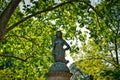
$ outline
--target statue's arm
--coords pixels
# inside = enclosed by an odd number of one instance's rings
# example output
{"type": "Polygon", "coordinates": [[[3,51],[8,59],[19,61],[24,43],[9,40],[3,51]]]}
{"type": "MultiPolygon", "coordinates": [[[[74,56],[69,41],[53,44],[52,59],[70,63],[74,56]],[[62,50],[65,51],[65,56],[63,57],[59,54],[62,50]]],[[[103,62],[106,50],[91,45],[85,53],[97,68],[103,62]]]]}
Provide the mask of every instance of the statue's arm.
{"type": "Polygon", "coordinates": [[[55,48],[55,44],[54,40],[52,44],[53,48],[54,50],[55,48]]]}
{"type": "Polygon", "coordinates": [[[52,46],[54,43],[55,39],[55,35],[54,34],[51,36],[52,40],[52,46]]]}
{"type": "Polygon", "coordinates": [[[64,40],[64,43],[67,47],[64,49],[66,50],[70,49],[70,47],[68,43],[64,40]]]}
{"type": "Polygon", "coordinates": [[[55,55],[55,41],[53,41],[52,43],[53,51],[52,49],[52,54],[55,55]]]}

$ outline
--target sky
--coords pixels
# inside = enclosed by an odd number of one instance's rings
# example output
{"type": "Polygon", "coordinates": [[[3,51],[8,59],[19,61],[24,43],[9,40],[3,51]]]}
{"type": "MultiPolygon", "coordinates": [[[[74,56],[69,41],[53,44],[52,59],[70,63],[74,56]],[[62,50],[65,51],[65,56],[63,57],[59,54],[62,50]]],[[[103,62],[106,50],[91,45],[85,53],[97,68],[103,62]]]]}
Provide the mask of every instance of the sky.
{"type": "Polygon", "coordinates": [[[101,0],[89,0],[91,1],[91,5],[94,6],[95,6],[101,2],[101,0]]]}

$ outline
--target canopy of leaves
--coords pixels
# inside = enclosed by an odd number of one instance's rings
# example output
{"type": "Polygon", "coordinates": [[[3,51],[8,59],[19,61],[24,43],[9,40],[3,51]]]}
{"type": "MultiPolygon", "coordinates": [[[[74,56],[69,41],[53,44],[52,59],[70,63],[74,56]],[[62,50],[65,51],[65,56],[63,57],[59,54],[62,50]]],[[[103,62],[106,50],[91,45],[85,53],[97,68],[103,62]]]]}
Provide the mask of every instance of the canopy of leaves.
{"type": "Polygon", "coordinates": [[[108,70],[115,67],[116,66],[118,66],[118,62],[116,63],[115,53],[117,55],[120,44],[119,45],[120,38],[119,34],[120,30],[119,26],[120,16],[118,15],[120,10],[119,6],[116,6],[120,3],[119,2],[118,0],[110,1],[99,4],[96,8],[90,5],[90,1],[88,0],[31,0],[27,3],[26,0],[1,0],[0,3],[1,8],[0,9],[0,64],[0,79],[17,79],[34,80],[32,79],[41,80],[46,80],[46,75],[45,75],[48,71],[49,68],[53,61],[53,59],[51,53],[52,46],[51,42],[51,37],[57,30],[61,30],[63,32],[63,36],[66,40],[70,41],[71,47],[71,54],[76,54],[81,55],[80,52],[84,52],[85,56],[86,57],[80,58],[80,60],[77,64],[81,69],[81,70],[90,75],[92,75],[96,78],[102,78],[104,77],[99,74],[99,72],[104,70],[108,70]],[[10,11],[6,9],[8,8],[9,10],[8,4],[12,4],[10,2],[16,3],[14,2],[20,2],[20,4],[13,7],[15,9],[9,16],[9,18],[8,23],[6,17],[3,21],[1,14],[2,16],[5,10],[10,11]],[[85,27],[90,31],[89,36],[90,34],[90,41],[86,41],[87,32],[83,34],[82,34],[81,30],[84,26],[85,27]],[[80,48],[74,44],[74,41],[79,43],[81,41],[83,45],[82,46],[81,48],[80,48]],[[113,55],[111,58],[110,54],[111,50],[112,51],[111,55],[113,55]],[[2,24],[2,22],[6,22],[6,24],[2,24]],[[114,44],[111,47],[110,44],[114,44]],[[108,16],[108,12],[109,14],[111,16],[108,16]],[[110,66],[107,65],[108,62],[110,66]],[[116,5],[114,5],[115,2],[116,5]]]}
{"type": "MultiPolygon", "coordinates": [[[[53,61],[53,59],[51,53],[51,48],[52,44],[51,43],[51,37],[57,30],[61,30],[64,34],[62,35],[67,39],[73,39],[73,37],[71,37],[76,35],[76,22],[80,21],[81,19],[81,22],[83,18],[78,19],[81,16],[88,16],[84,14],[87,10],[89,6],[84,3],[84,1],[73,1],[69,1],[63,0],[59,1],[51,0],[37,0],[39,1],[34,0],[30,0],[30,3],[27,2],[23,0],[15,10],[6,26],[4,26],[0,25],[0,31],[5,30],[4,34],[2,34],[2,31],[0,35],[4,36],[4,37],[5,38],[1,37],[2,39],[0,43],[0,74],[0,79],[19,79],[32,80],[34,79],[39,80],[43,80],[47,79],[45,74],[49,71],[48,70],[53,61]]],[[[1,14],[6,10],[7,6],[13,0],[7,1],[9,0],[2,0],[4,1],[0,1],[1,9],[0,15],[1,14]]],[[[88,3],[89,5],[89,0],[88,3]]]]}
{"type": "Polygon", "coordinates": [[[99,80],[108,78],[112,79],[119,80],[119,77],[116,78],[114,74],[118,74],[119,75],[116,71],[116,69],[119,65],[120,60],[119,62],[120,44],[120,35],[119,37],[120,31],[120,15],[119,17],[120,11],[120,6],[118,6],[120,2],[120,1],[114,0],[115,1],[110,0],[110,1],[105,0],[98,5],[96,7],[98,14],[94,14],[94,12],[92,11],[90,11],[90,18],[92,19],[90,24],[87,27],[87,28],[90,32],[90,36],[88,41],[82,43],[82,47],[79,48],[80,50],[79,54],[76,55],[80,55],[79,59],[76,63],[81,70],[88,73],[90,75],[94,76],[95,79],[99,80]],[[101,75],[101,72],[105,72],[103,74],[108,72],[108,74],[110,70],[111,72],[110,74],[103,77],[103,75],[101,75]]]}

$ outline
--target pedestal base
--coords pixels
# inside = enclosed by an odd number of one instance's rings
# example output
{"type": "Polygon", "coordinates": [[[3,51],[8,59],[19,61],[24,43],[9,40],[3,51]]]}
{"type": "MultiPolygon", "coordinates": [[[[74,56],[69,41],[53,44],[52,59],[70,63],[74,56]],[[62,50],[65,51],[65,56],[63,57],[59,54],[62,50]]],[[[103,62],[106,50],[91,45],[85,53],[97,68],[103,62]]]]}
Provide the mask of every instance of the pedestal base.
{"type": "Polygon", "coordinates": [[[48,76],[48,80],[70,80],[70,77],[73,75],[71,73],[65,72],[50,72],[46,75],[48,76]]]}

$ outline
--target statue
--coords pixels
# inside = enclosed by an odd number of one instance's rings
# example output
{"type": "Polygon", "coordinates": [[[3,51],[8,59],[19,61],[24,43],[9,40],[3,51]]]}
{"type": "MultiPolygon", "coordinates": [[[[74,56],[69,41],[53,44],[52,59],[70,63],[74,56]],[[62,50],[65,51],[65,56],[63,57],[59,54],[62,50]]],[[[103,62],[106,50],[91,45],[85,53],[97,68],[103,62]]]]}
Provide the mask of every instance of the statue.
{"type": "Polygon", "coordinates": [[[51,66],[47,74],[48,80],[70,80],[70,78],[72,75],[70,72],[70,71],[67,65],[68,62],[65,58],[65,51],[69,49],[70,49],[70,47],[66,41],[64,40],[63,40],[62,36],[62,32],[61,31],[57,31],[56,34],[56,35],[55,39],[53,35],[52,38],[52,43],[53,47],[52,54],[54,58],[54,62],[51,66]],[[66,47],[64,47],[65,44],[66,47]]]}
{"type": "Polygon", "coordinates": [[[69,61],[65,60],[65,51],[69,49],[70,49],[70,47],[66,41],[64,40],[63,40],[62,36],[62,32],[61,31],[57,31],[56,33],[56,37],[55,41],[54,39],[52,43],[53,47],[53,51],[52,52],[54,59],[55,62],[62,62],[67,64],[68,62],[69,61]],[[63,48],[64,44],[66,47],[67,48],[63,48]]]}

